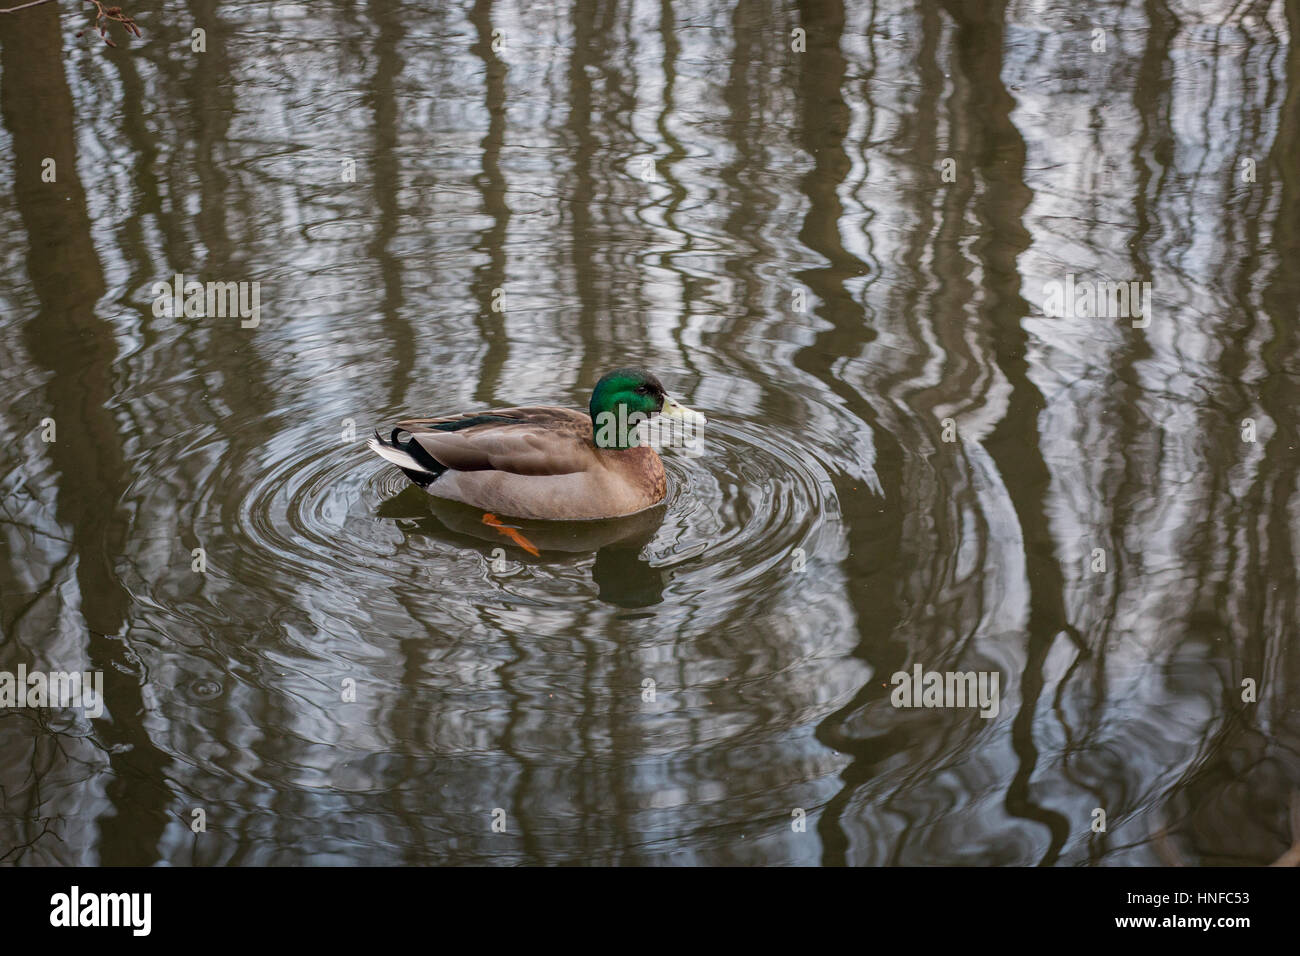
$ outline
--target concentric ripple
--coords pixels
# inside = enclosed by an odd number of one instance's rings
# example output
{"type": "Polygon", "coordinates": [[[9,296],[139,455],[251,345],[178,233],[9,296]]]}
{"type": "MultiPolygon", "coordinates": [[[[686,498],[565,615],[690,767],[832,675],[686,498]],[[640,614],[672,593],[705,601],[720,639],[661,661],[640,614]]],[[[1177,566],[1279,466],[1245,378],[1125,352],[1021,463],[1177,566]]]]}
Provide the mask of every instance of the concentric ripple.
{"type": "MultiPolygon", "coordinates": [[[[339,587],[456,579],[452,600],[572,605],[572,588],[555,586],[584,556],[548,550],[533,558],[509,536],[484,527],[477,541],[444,526],[427,500],[395,469],[370,455],[362,440],[321,442],[314,423],[286,420],[284,430],[250,453],[229,448],[212,435],[188,445],[175,439],[156,448],[144,465],[146,475],[127,494],[134,499],[162,494],[171,486],[188,485],[198,498],[188,503],[191,514],[218,519],[211,530],[200,532],[208,552],[208,578],[219,581],[236,565],[241,589],[262,577],[278,591],[289,586],[309,591],[322,586],[335,596],[339,587]]],[[[776,566],[803,567],[818,562],[825,526],[838,512],[829,475],[815,457],[749,423],[716,418],[707,426],[703,454],[691,458],[671,448],[662,453],[671,486],[662,522],[642,553],[652,569],[671,573],[682,595],[726,594],[726,603],[751,601],[776,566]]]]}
{"type": "MultiPolygon", "coordinates": [[[[846,662],[855,632],[838,567],[844,550],[834,486],[818,455],[791,439],[792,431],[712,413],[699,456],[664,450],[670,492],[663,507],[612,523],[564,523],[562,534],[532,522],[498,530],[434,500],[368,451],[361,435],[330,433],[300,410],[248,430],[202,426],[159,442],[132,464],[137,476],[124,499],[133,517],[131,559],[122,576],[137,603],[130,640],[146,664],[161,720],[154,736],[178,761],[254,786],[267,779],[294,789],[360,792],[386,787],[395,772],[384,754],[413,750],[479,787],[485,777],[479,760],[499,761],[505,714],[519,713],[510,749],[554,770],[581,755],[582,739],[563,728],[589,711],[593,694],[651,721],[648,748],[637,759],[653,774],[696,775],[682,761],[738,759],[735,747],[759,734],[800,734],[763,759],[766,775],[796,787],[839,766],[798,728],[852,696],[864,673],[846,662]],[[646,714],[639,692],[648,674],[663,683],[663,698],[646,714]],[[245,742],[270,731],[281,743],[249,756],[245,742]],[[361,711],[339,705],[344,680],[353,680],[361,711]],[[419,729],[392,722],[411,702],[419,729]],[[748,698],[765,698],[761,729],[748,698]],[[511,531],[538,545],[538,556],[519,546],[511,531]],[[240,437],[250,431],[274,437],[254,443],[240,437]]],[[[546,806],[560,820],[570,810],[546,806]]]]}

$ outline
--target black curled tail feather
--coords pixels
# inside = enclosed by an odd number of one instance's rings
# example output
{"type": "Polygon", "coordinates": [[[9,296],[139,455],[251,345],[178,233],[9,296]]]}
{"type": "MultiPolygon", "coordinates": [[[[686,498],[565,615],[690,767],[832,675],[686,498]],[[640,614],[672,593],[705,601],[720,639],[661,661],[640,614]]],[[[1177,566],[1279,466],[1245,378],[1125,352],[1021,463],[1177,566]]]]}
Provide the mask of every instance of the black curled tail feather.
{"type": "Polygon", "coordinates": [[[412,437],[403,442],[398,436],[405,433],[403,429],[394,428],[389,439],[384,439],[376,429],[371,443],[396,452],[408,459],[411,467],[406,467],[392,456],[380,454],[400,469],[417,486],[425,488],[446,472],[447,468],[435,459],[412,437]]]}

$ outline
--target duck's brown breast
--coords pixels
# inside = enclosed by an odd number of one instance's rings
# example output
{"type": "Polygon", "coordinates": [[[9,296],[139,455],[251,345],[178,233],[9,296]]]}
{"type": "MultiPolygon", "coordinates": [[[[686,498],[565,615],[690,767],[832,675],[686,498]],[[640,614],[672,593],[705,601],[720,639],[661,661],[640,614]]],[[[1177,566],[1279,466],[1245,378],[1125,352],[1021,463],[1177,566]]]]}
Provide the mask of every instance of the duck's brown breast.
{"type": "Polygon", "coordinates": [[[665,471],[660,457],[652,447],[639,446],[630,449],[614,450],[601,450],[601,457],[608,470],[626,495],[628,510],[636,510],[656,504],[666,496],[667,484],[665,471]]]}

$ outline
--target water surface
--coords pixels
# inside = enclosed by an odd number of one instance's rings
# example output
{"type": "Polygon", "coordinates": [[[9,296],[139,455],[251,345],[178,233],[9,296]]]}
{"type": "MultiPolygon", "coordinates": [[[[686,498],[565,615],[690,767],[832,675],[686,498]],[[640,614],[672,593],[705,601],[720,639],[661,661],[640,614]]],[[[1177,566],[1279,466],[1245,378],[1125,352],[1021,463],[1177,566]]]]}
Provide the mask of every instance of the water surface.
{"type": "Polygon", "coordinates": [[[50,3],[0,19],[0,255],[0,488],[0,669],[102,670],[107,703],[97,720],[70,710],[0,712],[0,861],[25,864],[1260,864],[1291,845],[1286,803],[1300,783],[1300,660],[1295,652],[1300,256],[1299,15],[1280,4],[856,3],[614,3],[195,2],[130,4],[146,35],[110,50],[50,3]],[[371,428],[405,417],[532,402],[583,405],[601,372],[634,362],[654,369],[678,398],[709,415],[704,455],[665,454],[671,496],[640,539],[529,552],[447,516],[363,447],[371,428]],[[915,667],[1000,674],[999,713],[893,707],[890,676],[915,667]],[[1045,315],[1044,288],[1066,279],[1152,283],[1150,321],[1045,315]],[[154,287],[173,278],[260,283],[261,320],[155,315],[154,287]]]}

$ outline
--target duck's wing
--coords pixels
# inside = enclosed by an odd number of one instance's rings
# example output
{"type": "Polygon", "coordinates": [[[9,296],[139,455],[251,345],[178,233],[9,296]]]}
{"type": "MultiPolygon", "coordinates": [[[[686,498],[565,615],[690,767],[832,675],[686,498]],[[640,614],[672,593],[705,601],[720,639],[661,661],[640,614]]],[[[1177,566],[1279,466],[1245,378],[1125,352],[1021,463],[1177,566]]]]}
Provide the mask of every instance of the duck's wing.
{"type": "Polygon", "coordinates": [[[540,476],[571,474],[589,469],[595,460],[590,416],[580,412],[560,407],[536,406],[493,410],[488,412],[435,419],[416,419],[399,422],[394,430],[393,441],[397,442],[402,431],[410,435],[406,447],[418,461],[423,459],[422,452],[444,469],[459,471],[498,471],[522,475],[540,476]]]}

